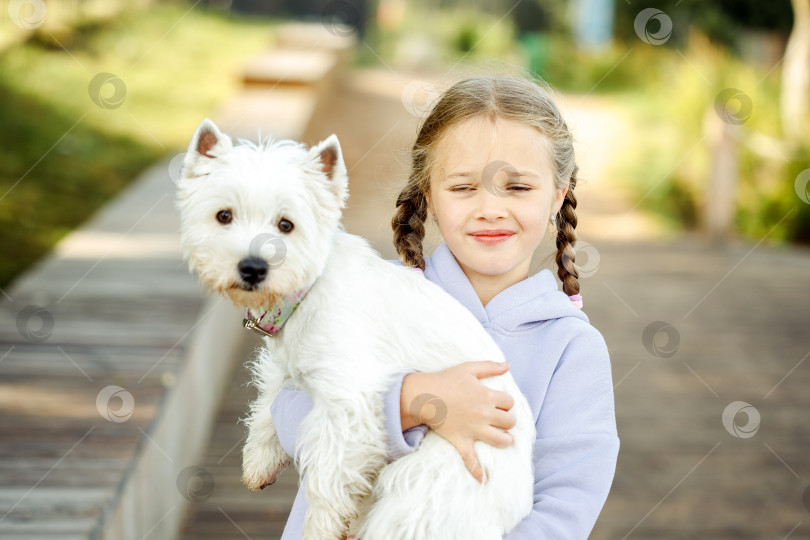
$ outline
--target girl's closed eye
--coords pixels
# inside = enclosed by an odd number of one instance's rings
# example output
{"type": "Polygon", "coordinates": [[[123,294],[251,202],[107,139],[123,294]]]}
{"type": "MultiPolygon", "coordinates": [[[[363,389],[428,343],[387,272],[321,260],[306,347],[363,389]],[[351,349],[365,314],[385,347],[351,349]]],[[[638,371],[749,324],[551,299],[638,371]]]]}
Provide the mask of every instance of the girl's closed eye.
{"type": "MultiPolygon", "coordinates": [[[[530,191],[535,188],[531,187],[533,186],[524,185],[511,184],[505,187],[507,191],[526,192],[530,191]]],[[[457,185],[449,188],[449,191],[454,192],[461,192],[472,191],[474,188],[474,186],[468,185],[457,185]]]]}
{"type": "Polygon", "coordinates": [[[529,191],[533,189],[533,187],[532,186],[524,185],[511,185],[506,187],[508,188],[506,189],[510,189],[514,191],[529,191]]]}

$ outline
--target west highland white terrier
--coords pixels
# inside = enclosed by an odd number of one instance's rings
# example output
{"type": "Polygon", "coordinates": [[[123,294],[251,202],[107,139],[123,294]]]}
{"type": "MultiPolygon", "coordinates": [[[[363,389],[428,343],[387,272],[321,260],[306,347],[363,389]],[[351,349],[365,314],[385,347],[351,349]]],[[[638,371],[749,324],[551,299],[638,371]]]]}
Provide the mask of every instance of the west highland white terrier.
{"type": "Polygon", "coordinates": [[[236,145],[206,118],[193,135],[179,179],[177,206],[181,214],[181,238],[185,256],[203,284],[246,309],[246,327],[258,328],[267,342],[252,367],[259,394],[246,421],[249,433],[243,449],[243,481],[252,491],[273,483],[292,459],[281,448],[269,408],[282,386],[291,382],[310,393],[314,406],[302,423],[296,465],[305,482],[308,503],[303,536],[304,540],[339,540],[351,533],[364,540],[499,540],[530,512],[533,502],[532,446],[535,438],[534,419],[528,404],[509,373],[481,380],[488,387],[507,392],[514,398],[514,443],[502,450],[477,441],[474,448],[488,480],[482,484],[472,478],[455,446],[430,429],[416,452],[389,463],[382,398],[398,375],[409,369],[432,373],[469,360],[504,361],[502,352],[471,313],[444,290],[409,268],[387,262],[361,237],[347,233],[340,220],[348,195],[348,178],[337,136],[333,135],[310,149],[295,141],[241,141],[236,145]]]}

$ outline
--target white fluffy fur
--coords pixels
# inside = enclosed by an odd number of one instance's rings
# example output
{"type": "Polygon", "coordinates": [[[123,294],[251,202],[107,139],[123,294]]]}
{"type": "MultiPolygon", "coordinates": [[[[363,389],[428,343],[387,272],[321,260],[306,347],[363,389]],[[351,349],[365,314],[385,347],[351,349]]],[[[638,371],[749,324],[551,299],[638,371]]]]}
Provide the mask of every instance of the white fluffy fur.
{"type": "Polygon", "coordinates": [[[272,483],[291,459],[280,447],[269,408],[281,387],[291,379],[311,394],[314,408],[301,425],[299,472],[306,475],[307,510],[303,538],[307,540],[341,540],[350,530],[363,540],[441,540],[500,539],[530,512],[533,499],[532,445],[535,437],[533,414],[509,373],[481,381],[489,387],[510,393],[515,401],[514,444],[501,450],[477,441],[474,447],[489,481],[481,485],[470,475],[456,449],[431,429],[416,452],[389,464],[382,398],[398,373],[409,368],[432,373],[468,360],[504,361],[501,351],[470,312],[438,286],[409,269],[386,263],[364,238],[346,233],[339,220],[348,195],[348,181],[338,141],[334,135],[312,149],[291,141],[234,144],[207,119],[196,130],[187,153],[178,191],[184,253],[203,284],[230,297],[236,304],[258,309],[275,295],[292,292],[319,279],[278,336],[268,339],[252,369],[260,392],[247,420],[249,434],[243,450],[243,482],[253,490],[272,483]],[[257,235],[269,233],[281,237],[287,250],[283,261],[254,292],[242,290],[237,267],[257,235]],[[217,211],[230,208],[234,221],[224,226],[215,219],[217,211]],[[322,158],[330,150],[338,155],[332,171],[325,171],[322,158]],[[294,230],[285,235],[277,226],[281,217],[294,223],[294,230]]]}

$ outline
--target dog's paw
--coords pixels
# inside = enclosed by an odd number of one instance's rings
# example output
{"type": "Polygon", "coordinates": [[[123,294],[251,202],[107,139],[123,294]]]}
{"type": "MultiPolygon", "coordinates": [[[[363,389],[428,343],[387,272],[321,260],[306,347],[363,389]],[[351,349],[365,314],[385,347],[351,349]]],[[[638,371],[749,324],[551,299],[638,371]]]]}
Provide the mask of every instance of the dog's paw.
{"type": "Polygon", "coordinates": [[[249,450],[247,446],[243,454],[242,479],[243,484],[251,490],[255,492],[275,483],[281,473],[292,461],[290,457],[284,452],[274,452],[266,447],[257,449],[249,450]]]}
{"type": "Polygon", "coordinates": [[[283,469],[284,468],[280,468],[264,477],[253,475],[249,475],[243,472],[242,481],[245,486],[252,491],[257,491],[262,490],[266,487],[275,483],[283,469]]]}
{"type": "Polygon", "coordinates": [[[243,470],[242,481],[244,485],[253,491],[261,490],[270,485],[274,484],[283,470],[290,464],[290,459],[284,463],[274,468],[262,467],[263,468],[245,467],[243,464],[243,470]]]}

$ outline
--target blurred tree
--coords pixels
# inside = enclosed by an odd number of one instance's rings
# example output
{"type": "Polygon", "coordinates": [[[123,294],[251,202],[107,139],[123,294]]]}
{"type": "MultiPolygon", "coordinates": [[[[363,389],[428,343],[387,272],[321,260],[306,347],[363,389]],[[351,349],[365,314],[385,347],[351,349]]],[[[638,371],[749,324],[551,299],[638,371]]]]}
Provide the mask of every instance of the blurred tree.
{"type": "Polygon", "coordinates": [[[806,138],[808,131],[808,110],[810,106],[810,0],[792,0],[795,21],[783,62],[781,98],[780,102],[782,123],[785,134],[789,139],[798,142],[806,138]]]}
{"type": "Polygon", "coordinates": [[[538,0],[528,0],[520,3],[512,10],[511,15],[518,39],[526,57],[527,67],[532,74],[543,75],[545,70],[545,65],[548,52],[548,41],[545,33],[551,25],[550,16],[545,7],[538,0]]]}
{"type": "Polygon", "coordinates": [[[540,31],[546,31],[552,28],[552,16],[546,2],[542,2],[538,0],[524,0],[515,6],[511,13],[511,17],[517,33],[521,34],[540,31]]]}
{"type": "Polygon", "coordinates": [[[714,0],[710,2],[703,0],[636,0],[630,4],[626,2],[617,2],[616,35],[627,39],[635,39],[634,21],[640,11],[649,7],[657,8],[664,12],[673,20],[674,30],[672,38],[667,44],[682,44],[686,37],[685,32],[679,31],[691,27],[697,28],[707,34],[713,40],[735,48],[740,38],[739,29],[772,30],[788,35],[792,26],[791,0],[714,0]]]}
{"type": "Polygon", "coordinates": [[[347,25],[357,30],[358,38],[362,39],[366,30],[367,9],[365,0],[232,0],[231,9],[236,12],[277,17],[289,17],[297,19],[319,21],[331,29],[334,24],[347,25]]]}
{"type": "Polygon", "coordinates": [[[568,5],[566,0],[524,0],[512,8],[510,15],[520,44],[526,58],[527,67],[532,74],[547,78],[546,71],[550,50],[550,42],[549,35],[553,32],[560,32],[569,30],[570,23],[566,14],[568,5]]]}

